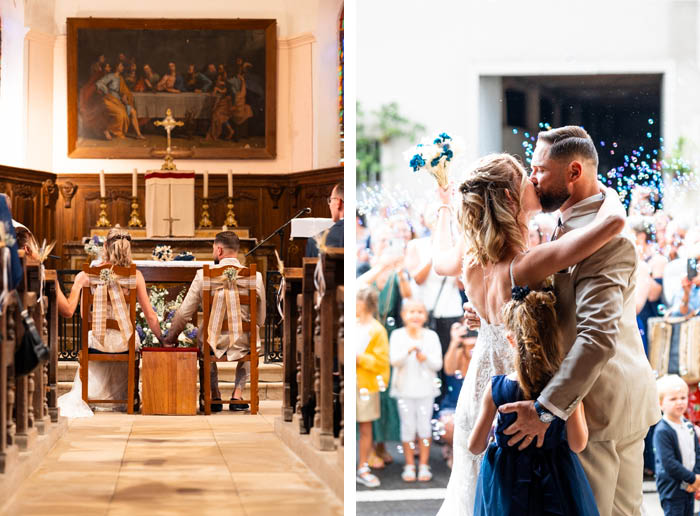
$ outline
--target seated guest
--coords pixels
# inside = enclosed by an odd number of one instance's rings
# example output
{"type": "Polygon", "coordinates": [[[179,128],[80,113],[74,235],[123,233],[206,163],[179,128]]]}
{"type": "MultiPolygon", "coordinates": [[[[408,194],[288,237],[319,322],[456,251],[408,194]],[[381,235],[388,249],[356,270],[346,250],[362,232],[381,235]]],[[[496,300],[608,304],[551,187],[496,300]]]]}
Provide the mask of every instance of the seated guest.
{"type": "MultiPolygon", "coordinates": [[[[11,200],[10,198],[7,194],[1,193],[0,192],[0,196],[5,199],[6,204],[9,211],[11,214],[12,208],[11,200]]],[[[27,229],[26,226],[12,218],[11,221],[14,228],[23,228],[27,229]]]]}
{"type": "MultiPolygon", "coordinates": [[[[327,198],[332,219],[334,223],[328,231],[325,243],[327,247],[344,247],[344,190],[343,183],[338,183],[333,187],[330,197],[327,198]]],[[[319,253],[314,237],[307,240],[305,256],[310,257],[317,257],[319,253]]]]}
{"type": "MultiPolygon", "coordinates": [[[[249,335],[245,333],[237,340],[232,348],[228,346],[228,332],[222,332],[216,348],[211,350],[219,357],[225,353],[229,361],[238,361],[236,369],[235,387],[231,400],[242,400],[242,391],[250,373],[250,362],[239,362],[239,360],[250,353],[249,335]]],[[[179,335],[186,325],[196,314],[202,300],[203,271],[199,270],[191,284],[184,300],[172,320],[171,326],[165,339],[166,345],[175,345],[179,335]]],[[[216,235],[213,246],[213,259],[216,264],[243,267],[238,258],[238,252],[240,245],[238,236],[233,231],[224,231],[216,235]]],[[[257,322],[258,329],[256,347],[260,347],[260,329],[264,325],[266,309],[265,291],[261,273],[256,272],[257,322]]],[[[221,395],[218,386],[218,372],[216,362],[212,362],[211,371],[211,395],[213,400],[221,401],[221,395]]],[[[241,317],[243,321],[250,321],[249,306],[245,305],[241,307],[241,317]]],[[[230,404],[229,408],[233,411],[248,409],[248,404],[230,404]]],[[[203,391],[203,368],[200,364],[200,395],[203,391]]],[[[221,411],[223,405],[212,405],[211,409],[216,412],[221,411]]],[[[197,335],[203,335],[201,326],[197,335]]]]}
{"type": "MultiPolygon", "coordinates": [[[[88,374],[88,397],[94,399],[114,400],[126,398],[128,364],[124,362],[90,362],[88,374]]],[[[108,232],[103,251],[104,255],[103,263],[121,267],[128,267],[132,264],[131,251],[131,237],[126,230],[116,227],[108,232]]],[[[58,398],[58,404],[62,415],[68,417],[90,417],[92,412],[82,399],[82,386],[78,369],[71,391],[58,398]]],[[[92,350],[108,353],[120,353],[128,350],[128,342],[117,329],[106,328],[102,343],[93,333],[91,329],[88,333],[88,345],[92,350]]],[[[140,305],[150,329],[158,339],[162,336],[157,316],[151,305],[143,276],[137,269],[136,274],[136,298],[140,305]]],[[[77,306],[77,299],[82,288],[90,285],[90,280],[84,272],[80,272],[75,279],[69,302],[69,308],[61,311],[62,316],[71,318],[77,306]]],[[[107,318],[112,318],[112,304],[107,302],[107,318]]],[[[137,349],[141,346],[137,332],[135,336],[137,349]]]]}

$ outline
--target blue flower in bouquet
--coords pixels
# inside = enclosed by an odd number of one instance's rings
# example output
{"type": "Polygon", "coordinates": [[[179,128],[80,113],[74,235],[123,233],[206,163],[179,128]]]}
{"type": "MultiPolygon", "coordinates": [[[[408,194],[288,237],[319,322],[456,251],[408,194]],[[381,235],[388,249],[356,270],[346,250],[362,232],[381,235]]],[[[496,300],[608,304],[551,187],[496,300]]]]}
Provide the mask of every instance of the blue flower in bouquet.
{"type": "Polygon", "coordinates": [[[436,157],[431,161],[431,166],[434,167],[435,167],[439,164],[441,157],[441,155],[436,157]]]}
{"type": "Polygon", "coordinates": [[[444,132],[439,135],[439,136],[443,141],[443,142],[447,140],[452,140],[452,138],[444,132]]]}
{"type": "Polygon", "coordinates": [[[452,158],[454,154],[452,150],[447,146],[444,147],[448,147],[446,151],[443,147],[443,151],[442,156],[445,156],[448,162],[449,161],[452,159],[452,158]]]}
{"type": "Polygon", "coordinates": [[[141,326],[142,325],[137,324],[136,327],[136,331],[142,343],[145,340],[146,336],[146,334],[141,326]]]}
{"type": "Polygon", "coordinates": [[[186,331],[185,333],[187,337],[193,341],[195,341],[197,339],[198,333],[198,328],[194,327],[189,331],[186,331]]]}
{"type": "Polygon", "coordinates": [[[425,165],[425,161],[421,155],[419,154],[415,154],[411,160],[410,165],[414,172],[416,172],[425,165]]]}

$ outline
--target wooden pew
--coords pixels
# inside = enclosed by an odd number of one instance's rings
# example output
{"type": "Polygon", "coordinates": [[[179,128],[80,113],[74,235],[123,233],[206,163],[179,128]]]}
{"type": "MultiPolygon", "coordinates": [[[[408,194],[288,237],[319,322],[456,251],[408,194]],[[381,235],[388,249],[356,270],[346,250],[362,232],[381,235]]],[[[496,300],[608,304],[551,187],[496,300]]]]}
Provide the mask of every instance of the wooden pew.
{"type": "Polygon", "coordinates": [[[298,326],[298,296],[301,292],[302,288],[303,268],[285,268],[284,272],[285,284],[285,293],[283,311],[284,315],[283,332],[283,396],[282,417],[285,422],[291,422],[295,411],[298,392],[296,345],[298,326]]]}
{"type": "Polygon", "coordinates": [[[297,309],[298,313],[296,339],[296,382],[298,391],[292,422],[301,434],[308,434],[313,423],[314,392],[313,387],[314,373],[313,360],[314,334],[317,328],[314,324],[314,272],[319,258],[303,258],[302,292],[297,297],[297,309]]]}
{"type": "Polygon", "coordinates": [[[344,286],[341,285],[337,287],[336,296],[337,309],[339,316],[338,321],[337,350],[337,354],[339,383],[340,419],[338,442],[338,460],[342,469],[344,462],[344,314],[344,286]]]}
{"type": "Polygon", "coordinates": [[[343,285],[344,278],[343,267],[343,248],[335,249],[329,248],[328,253],[322,257],[322,268],[325,281],[325,291],[321,285],[316,285],[316,294],[320,299],[320,303],[316,303],[319,326],[318,331],[314,331],[314,389],[316,396],[316,403],[313,426],[310,432],[313,445],[321,451],[328,451],[337,449],[334,436],[333,375],[338,366],[336,340],[337,342],[339,316],[336,293],[339,286],[343,285]]]}
{"type": "Polygon", "coordinates": [[[56,407],[57,336],[57,315],[54,283],[55,273],[47,273],[44,291],[50,294],[44,297],[44,310],[42,311],[40,301],[42,297],[41,264],[28,260],[20,251],[23,278],[16,290],[25,308],[33,319],[39,333],[51,352],[51,360],[40,365],[27,375],[17,376],[14,363],[15,351],[21,343],[25,331],[15,293],[11,291],[0,315],[0,333],[2,337],[0,344],[0,473],[10,473],[19,460],[19,452],[31,450],[37,436],[47,434],[52,428],[52,409],[54,414],[53,422],[58,422],[58,413],[56,407]]]}

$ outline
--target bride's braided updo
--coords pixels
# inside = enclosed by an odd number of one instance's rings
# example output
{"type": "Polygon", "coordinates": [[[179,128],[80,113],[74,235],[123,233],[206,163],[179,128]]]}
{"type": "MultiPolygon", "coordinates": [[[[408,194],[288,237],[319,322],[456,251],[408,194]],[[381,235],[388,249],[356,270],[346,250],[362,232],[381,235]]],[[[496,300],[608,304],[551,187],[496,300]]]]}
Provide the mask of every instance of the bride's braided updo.
{"type": "Polygon", "coordinates": [[[481,158],[474,165],[467,178],[459,187],[462,199],[458,217],[460,226],[467,240],[469,257],[481,266],[501,261],[509,249],[524,250],[526,246],[522,228],[518,220],[521,210],[521,193],[527,176],[523,167],[514,157],[508,154],[492,154],[481,158]]]}
{"type": "Polygon", "coordinates": [[[117,226],[110,230],[105,241],[105,261],[110,263],[115,266],[126,267],[130,266],[132,261],[131,252],[131,237],[128,231],[117,226]]]}
{"type": "Polygon", "coordinates": [[[518,382],[526,400],[535,399],[547,384],[559,367],[562,359],[562,353],[558,343],[560,339],[555,308],[556,297],[553,291],[532,290],[521,300],[510,300],[503,308],[503,320],[506,328],[513,336],[516,342],[516,350],[514,363],[518,378],[518,382]]]}

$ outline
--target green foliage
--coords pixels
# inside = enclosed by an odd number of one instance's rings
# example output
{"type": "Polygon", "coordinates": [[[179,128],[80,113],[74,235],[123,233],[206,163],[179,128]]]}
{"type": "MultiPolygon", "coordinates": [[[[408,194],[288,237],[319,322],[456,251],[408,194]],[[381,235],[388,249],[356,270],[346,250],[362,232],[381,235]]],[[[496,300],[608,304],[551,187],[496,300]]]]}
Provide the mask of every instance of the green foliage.
{"type": "Polygon", "coordinates": [[[379,109],[366,114],[358,101],[356,120],[356,158],[357,162],[356,173],[357,184],[361,184],[376,181],[379,177],[381,170],[381,146],[387,144],[396,139],[405,138],[409,140],[415,140],[419,134],[426,130],[422,124],[411,121],[400,113],[398,104],[394,102],[382,105],[379,109]]]}

